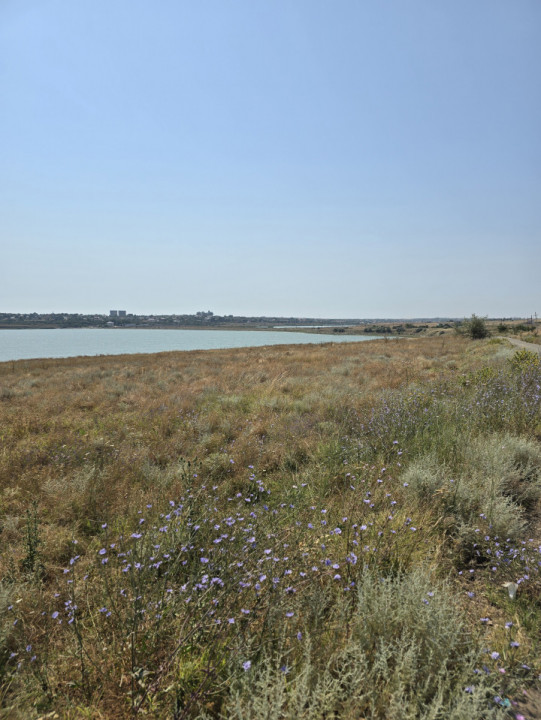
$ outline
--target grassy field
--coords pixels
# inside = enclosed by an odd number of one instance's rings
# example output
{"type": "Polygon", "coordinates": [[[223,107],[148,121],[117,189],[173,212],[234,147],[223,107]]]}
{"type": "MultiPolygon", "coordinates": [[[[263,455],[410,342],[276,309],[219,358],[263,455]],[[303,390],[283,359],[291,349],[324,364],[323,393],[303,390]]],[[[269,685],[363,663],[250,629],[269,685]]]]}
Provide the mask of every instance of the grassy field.
{"type": "Polygon", "coordinates": [[[447,335],[410,340],[18,362],[0,364],[0,718],[26,718],[276,718],[323,719],[338,718],[534,718],[535,685],[541,672],[540,530],[541,466],[541,371],[537,354],[514,350],[503,340],[472,341],[447,335]]]}

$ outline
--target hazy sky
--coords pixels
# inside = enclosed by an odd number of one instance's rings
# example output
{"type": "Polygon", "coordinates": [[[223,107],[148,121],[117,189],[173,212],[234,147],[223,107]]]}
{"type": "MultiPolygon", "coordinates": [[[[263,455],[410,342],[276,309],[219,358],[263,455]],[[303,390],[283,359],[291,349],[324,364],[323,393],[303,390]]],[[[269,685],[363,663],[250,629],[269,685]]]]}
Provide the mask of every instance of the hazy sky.
{"type": "Polygon", "coordinates": [[[105,312],[114,307],[138,313],[183,313],[209,309],[217,314],[280,315],[331,317],[390,317],[541,314],[541,1],[535,0],[180,0],[0,0],[0,312],[105,312]]]}

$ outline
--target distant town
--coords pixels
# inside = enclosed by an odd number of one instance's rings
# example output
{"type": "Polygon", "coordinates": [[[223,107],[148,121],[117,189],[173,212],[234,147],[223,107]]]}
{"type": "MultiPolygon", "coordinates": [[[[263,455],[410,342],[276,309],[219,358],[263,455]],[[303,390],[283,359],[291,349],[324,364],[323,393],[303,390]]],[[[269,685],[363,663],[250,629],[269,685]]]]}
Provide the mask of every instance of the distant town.
{"type": "MultiPolygon", "coordinates": [[[[302,317],[217,315],[209,310],[197,312],[193,314],[150,314],[138,315],[123,309],[115,309],[105,313],[88,314],[74,313],[0,313],[0,329],[104,328],[155,328],[184,329],[188,328],[241,329],[265,330],[272,329],[317,332],[326,333],[410,335],[421,334],[444,334],[451,331],[461,323],[464,318],[417,318],[399,319],[377,318],[312,318],[302,317]]],[[[505,322],[515,324],[520,318],[495,318],[490,322],[503,331],[505,322]]],[[[535,324],[532,318],[525,321],[528,325],[535,324]]]]}

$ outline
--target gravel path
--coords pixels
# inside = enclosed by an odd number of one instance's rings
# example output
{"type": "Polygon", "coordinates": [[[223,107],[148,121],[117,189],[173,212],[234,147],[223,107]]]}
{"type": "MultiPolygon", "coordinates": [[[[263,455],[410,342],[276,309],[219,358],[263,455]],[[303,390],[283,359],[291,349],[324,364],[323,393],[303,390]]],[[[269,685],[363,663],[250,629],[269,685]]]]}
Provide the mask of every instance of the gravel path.
{"type": "Polygon", "coordinates": [[[513,345],[520,348],[524,348],[533,352],[537,352],[541,357],[541,345],[535,343],[531,343],[513,338],[500,336],[499,340],[500,339],[506,340],[513,345]]]}

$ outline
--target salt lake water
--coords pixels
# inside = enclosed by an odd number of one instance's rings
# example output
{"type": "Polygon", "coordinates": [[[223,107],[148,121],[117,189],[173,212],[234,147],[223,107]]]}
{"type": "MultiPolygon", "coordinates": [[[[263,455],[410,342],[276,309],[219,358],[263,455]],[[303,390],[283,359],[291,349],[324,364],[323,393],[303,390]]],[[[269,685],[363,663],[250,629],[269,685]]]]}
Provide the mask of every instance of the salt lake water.
{"type": "Polygon", "coordinates": [[[222,349],[271,345],[302,344],[336,342],[361,342],[379,338],[374,337],[318,334],[314,333],[244,330],[113,329],[24,329],[0,330],[0,362],[20,359],[49,358],[144,353],[171,351],[222,349]]]}

